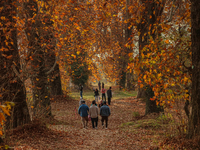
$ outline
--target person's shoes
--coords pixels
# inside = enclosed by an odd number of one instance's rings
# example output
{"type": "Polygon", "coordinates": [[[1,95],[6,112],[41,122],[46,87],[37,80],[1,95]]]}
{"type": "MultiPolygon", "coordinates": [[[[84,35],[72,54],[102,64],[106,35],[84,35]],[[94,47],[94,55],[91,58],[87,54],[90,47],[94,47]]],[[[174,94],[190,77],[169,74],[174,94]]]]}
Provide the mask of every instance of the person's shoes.
{"type": "Polygon", "coordinates": [[[104,127],[104,125],[102,125],[102,130],[104,127]]]}
{"type": "Polygon", "coordinates": [[[87,125],[85,128],[87,129],[87,125]]]}
{"type": "Polygon", "coordinates": [[[98,129],[97,126],[96,129],[98,129]]]}
{"type": "Polygon", "coordinates": [[[104,128],[107,129],[107,128],[108,127],[104,128]]]}

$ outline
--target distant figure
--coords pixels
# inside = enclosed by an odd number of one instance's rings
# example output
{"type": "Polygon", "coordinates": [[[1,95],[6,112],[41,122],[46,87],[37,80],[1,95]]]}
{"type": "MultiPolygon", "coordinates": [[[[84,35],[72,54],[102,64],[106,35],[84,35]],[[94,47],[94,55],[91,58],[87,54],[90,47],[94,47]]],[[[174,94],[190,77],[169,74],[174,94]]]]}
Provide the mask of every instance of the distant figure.
{"type": "Polygon", "coordinates": [[[102,128],[104,128],[104,119],[106,123],[106,128],[107,130],[108,122],[108,117],[109,117],[111,113],[110,114],[110,109],[108,105],[107,107],[105,100],[103,103],[103,106],[101,106],[100,111],[100,116],[103,118],[101,120],[102,124],[102,128]]]}
{"type": "Polygon", "coordinates": [[[82,104],[83,99],[84,98],[80,97],[79,106],[79,108],[82,104]]]}
{"type": "Polygon", "coordinates": [[[108,104],[109,105],[110,105],[112,96],[111,86],[108,91],[107,89],[108,104]]]}
{"type": "Polygon", "coordinates": [[[101,85],[100,80],[98,84],[99,90],[100,92],[101,89],[101,85]]]}
{"type": "Polygon", "coordinates": [[[98,102],[99,96],[99,92],[97,88],[96,89],[94,92],[95,96],[94,94],[95,98],[95,102],[98,102]]]}
{"type": "Polygon", "coordinates": [[[82,122],[83,126],[83,128],[86,128],[87,129],[88,120],[88,116],[89,108],[85,103],[84,99],[82,102],[82,105],[79,107],[78,112],[78,113],[81,117],[82,122]]]}
{"type": "Polygon", "coordinates": [[[101,91],[102,95],[102,101],[104,97],[105,103],[106,101],[106,94],[105,96],[106,90],[104,88],[103,86],[101,91]]]}
{"type": "Polygon", "coordinates": [[[97,130],[98,122],[98,113],[99,115],[98,110],[98,108],[95,104],[97,103],[94,101],[92,101],[92,106],[90,106],[89,110],[89,114],[91,118],[93,130],[94,129],[96,128],[97,130]],[[95,126],[94,124],[95,122],[95,126]]]}
{"type": "Polygon", "coordinates": [[[80,83],[79,87],[80,93],[80,97],[84,98],[83,97],[82,95],[83,91],[83,87],[80,83]]]}
{"type": "Polygon", "coordinates": [[[102,88],[104,88],[104,82],[102,82],[102,88]]]}

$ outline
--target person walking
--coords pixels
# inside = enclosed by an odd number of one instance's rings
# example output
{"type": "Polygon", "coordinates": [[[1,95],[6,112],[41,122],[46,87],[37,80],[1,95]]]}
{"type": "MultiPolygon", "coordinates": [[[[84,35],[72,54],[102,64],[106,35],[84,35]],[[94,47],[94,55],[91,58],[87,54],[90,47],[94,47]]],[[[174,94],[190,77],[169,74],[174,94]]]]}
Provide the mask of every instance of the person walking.
{"type": "Polygon", "coordinates": [[[100,80],[98,84],[99,90],[100,92],[101,89],[101,85],[100,80]]]}
{"type": "Polygon", "coordinates": [[[99,92],[97,88],[96,89],[94,92],[95,96],[94,94],[95,98],[95,101],[98,102],[99,96],[99,92]]]}
{"type": "Polygon", "coordinates": [[[81,117],[82,122],[83,126],[83,128],[86,128],[87,129],[88,120],[88,116],[89,108],[85,103],[84,99],[82,102],[82,105],[79,107],[78,112],[78,113],[81,117]]]}
{"type": "Polygon", "coordinates": [[[83,91],[83,87],[80,83],[79,87],[80,93],[80,97],[84,98],[83,97],[82,95],[83,91]]]}
{"type": "Polygon", "coordinates": [[[92,102],[92,106],[90,106],[89,110],[89,114],[91,118],[92,126],[94,130],[95,128],[98,129],[97,127],[98,125],[98,107],[94,104],[96,104],[95,100],[93,101],[92,102]],[[95,122],[95,126],[94,124],[95,122]]]}
{"type": "Polygon", "coordinates": [[[104,82],[102,82],[102,88],[104,88],[104,82]]]}
{"type": "Polygon", "coordinates": [[[109,106],[107,106],[105,100],[103,103],[103,106],[101,106],[100,111],[100,116],[102,117],[101,120],[102,124],[102,128],[104,128],[104,120],[106,124],[106,128],[104,129],[107,129],[108,125],[108,118],[110,115],[111,114],[109,106]]]}
{"type": "Polygon", "coordinates": [[[102,101],[104,97],[105,103],[106,101],[106,93],[105,95],[106,91],[104,88],[103,86],[101,91],[102,95],[102,101]]]}
{"type": "Polygon", "coordinates": [[[112,91],[110,86],[109,90],[107,90],[108,103],[108,105],[110,105],[112,96],[112,91]]]}

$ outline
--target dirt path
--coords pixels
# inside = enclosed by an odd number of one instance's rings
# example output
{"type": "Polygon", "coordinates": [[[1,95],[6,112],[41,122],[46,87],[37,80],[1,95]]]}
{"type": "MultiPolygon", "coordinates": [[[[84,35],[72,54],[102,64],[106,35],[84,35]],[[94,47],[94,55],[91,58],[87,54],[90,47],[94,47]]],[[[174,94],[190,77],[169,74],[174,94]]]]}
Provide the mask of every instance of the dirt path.
{"type": "MultiPolygon", "coordinates": [[[[19,139],[17,135],[18,132],[14,134],[10,139],[14,138],[13,145],[23,145],[30,146],[34,149],[38,149],[41,150],[46,149],[57,150],[80,149],[87,150],[85,149],[96,150],[103,150],[110,149],[121,150],[128,149],[132,150],[145,149],[149,149],[150,146],[155,145],[152,139],[153,131],[143,128],[139,128],[135,129],[130,126],[123,127],[123,124],[128,122],[133,121],[133,112],[138,112],[142,115],[144,115],[145,108],[145,104],[133,97],[131,98],[116,100],[112,101],[110,106],[111,112],[111,116],[109,117],[108,128],[107,130],[102,128],[99,116],[98,129],[93,129],[90,121],[87,129],[82,129],[81,118],[77,113],[78,105],[78,101],[72,100],[65,98],[58,98],[52,105],[52,112],[57,122],[52,121],[51,125],[47,126],[52,130],[45,131],[36,128],[34,132],[29,133],[29,129],[27,132],[20,132],[20,136],[25,135],[19,139]]],[[[86,105],[90,106],[92,102],[86,101],[86,105]]],[[[31,149],[30,147],[26,149],[31,149]]]]}
{"type": "MultiPolygon", "coordinates": [[[[126,134],[126,132],[122,131],[120,126],[124,123],[133,120],[133,112],[140,112],[141,115],[144,115],[144,104],[139,101],[133,97],[133,98],[124,99],[120,100],[113,100],[110,106],[111,111],[111,115],[109,118],[108,129],[102,129],[100,118],[98,123],[98,129],[93,129],[90,121],[87,129],[83,129],[81,122],[81,117],[76,114],[78,107],[78,101],[74,101],[77,102],[72,104],[69,102],[57,103],[53,109],[57,110],[55,118],[61,121],[66,122],[70,125],[62,126],[64,125],[56,126],[52,126],[53,129],[61,131],[65,131],[72,136],[72,141],[76,139],[76,144],[68,145],[67,148],[72,149],[103,149],[139,149],[141,148],[145,149],[150,144],[146,144],[142,147],[140,141],[135,139],[139,134],[126,134]],[[67,109],[67,111],[65,106],[70,106],[74,107],[74,112],[72,111],[73,109],[67,109]],[[59,112],[58,110],[59,107],[59,112]]],[[[86,101],[86,105],[90,106],[92,102],[86,101]]]]}

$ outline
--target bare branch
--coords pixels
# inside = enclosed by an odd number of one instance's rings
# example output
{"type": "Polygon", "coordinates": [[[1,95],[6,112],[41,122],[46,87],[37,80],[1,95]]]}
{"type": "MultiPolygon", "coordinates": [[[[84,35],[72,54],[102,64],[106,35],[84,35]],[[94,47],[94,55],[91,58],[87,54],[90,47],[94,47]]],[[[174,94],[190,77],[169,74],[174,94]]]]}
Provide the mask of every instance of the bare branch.
{"type": "Polygon", "coordinates": [[[47,72],[46,71],[46,75],[49,75],[54,69],[57,63],[58,57],[56,57],[54,64],[51,69],[47,72]]]}

